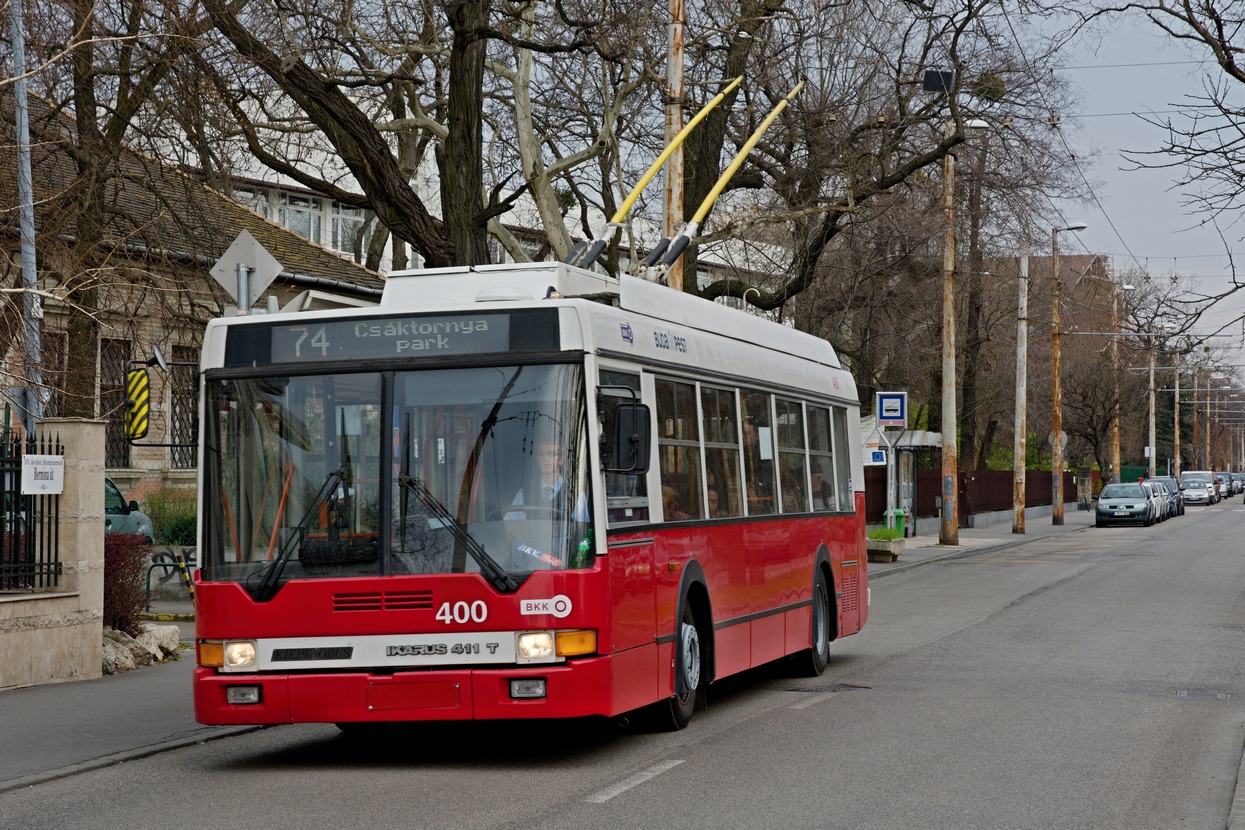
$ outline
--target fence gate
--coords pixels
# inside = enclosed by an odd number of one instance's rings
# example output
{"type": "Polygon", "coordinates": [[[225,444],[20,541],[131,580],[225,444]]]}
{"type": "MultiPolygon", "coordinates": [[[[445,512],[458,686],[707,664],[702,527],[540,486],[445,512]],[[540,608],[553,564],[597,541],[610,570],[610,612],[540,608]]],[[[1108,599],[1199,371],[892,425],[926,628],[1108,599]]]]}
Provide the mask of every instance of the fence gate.
{"type": "Polygon", "coordinates": [[[0,591],[38,591],[57,588],[62,570],[59,554],[59,495],[36,494],[24,495],[21,490],[23,454],[63,455],[63,448],[58,438],[44,437],[25,439],[18,437],[0,440],[0,591]]]}

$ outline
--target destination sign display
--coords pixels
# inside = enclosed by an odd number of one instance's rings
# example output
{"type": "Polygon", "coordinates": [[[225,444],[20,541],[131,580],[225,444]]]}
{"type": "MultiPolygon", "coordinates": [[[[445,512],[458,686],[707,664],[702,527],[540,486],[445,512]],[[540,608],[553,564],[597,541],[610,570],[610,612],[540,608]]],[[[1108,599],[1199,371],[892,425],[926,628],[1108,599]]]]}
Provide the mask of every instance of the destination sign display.
{"type": "Polygon", "coordinates": [[[225,367],[251,366],[271,363],[290,364],[399,358],[416,358],[549,350],[558,348],[557,309],[529,309],[513,312],[463,313],[310,320],[294,323],[265,323],[233,326],[229,331],[226,343],[225,367]]]}

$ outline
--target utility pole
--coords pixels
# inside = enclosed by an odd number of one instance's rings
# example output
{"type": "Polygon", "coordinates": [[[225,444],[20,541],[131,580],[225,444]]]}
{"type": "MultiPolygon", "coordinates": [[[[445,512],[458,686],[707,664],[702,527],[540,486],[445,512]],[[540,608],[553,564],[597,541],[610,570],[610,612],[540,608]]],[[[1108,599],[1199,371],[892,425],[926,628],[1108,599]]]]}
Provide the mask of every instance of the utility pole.
{"type": "Polygon", "coordinates": [[[1016,366],[1013,483],[1013,518],[1012,533],[1025,534],[1027,413],[1027,338],[1028,254],[1028,242],[1023,247],[1020,261],[1018,293],[1016,366]]]}
{"type": "Polygon", "coordinates": [[[1052,305],[1052,428],[1049,440],[1052,447],[1052,525],[1064,525],[1063,464],[1064,433],[1062,427],[1061,350],[1060,335],[1061,276],[1059,262],[1058,233],[1066,230],[1077,231],[1085,229],[1086,225],[1078,224],[1052,228],[1052,270],[1053,274],[1052,305]]]}
{"type": "MultiPolygon", "coordinates": [[[[669,0],[669,7],[665,138],[667,147],[683,127],[684,65],[684,39],[685,7],[684,0],[669,0]]],[[[683,217],[684,183],[683,149],[681,143],[671,155],[666,164],[664,226],[665,238],[673,240],[679,232],[683,217]]],[[[677,291],[683,291],[682,257],[669,264],[666,271],[667,285],[677,291]]]]}
{"type": "Polygon", "coordinates": [[[1118,286],[1112,278],[1111,282],[1112,296],[1112,331],[1114,335],[1111,339],[1112,391],[1111,444],[1112,483],[1121,481],[1120,470],[1120,433],[1119,428],[1120,414],[1119,367],[1119,354],[1118,349],[1119,331],[1118,286]]]}
{"type": "Polygon", "coordinates": [[[1174,477],[1179,481],[1181,470],[1180,423],[1180,379],[1181,371],[1180,350],[1175,351],[1175,372],[1173,417],[1174,421],[1173,445],[1174,465],[1174,477]]]}
{"type": "MultiPolygon", "coordinates": [[[[954,207],[955,203],[955,156],[949,150],[944,158],[943,200],[944,204],[944,259],[942,339],[941,456],[942,497],[939,543],[945,545],[958,545],[958,492],[956,382],[955,249],[954,207]]],[[[949,138],[954,134],[955,122],[948,117],[945,127],[945,135],[949,138]]]]}
{"type": "Polygon", "coordinates": [[[1154,377],[1157,345],[1157,335],[1152,334],[1150,338],[1149,363],[1148,426],[1149,430],[1148,434],[1149,446],[1148,475],[1152,477],[1156,475],[1156,458],[1157,454],[1156,441],[1155,412],[1155,381],[1154,377]]]}

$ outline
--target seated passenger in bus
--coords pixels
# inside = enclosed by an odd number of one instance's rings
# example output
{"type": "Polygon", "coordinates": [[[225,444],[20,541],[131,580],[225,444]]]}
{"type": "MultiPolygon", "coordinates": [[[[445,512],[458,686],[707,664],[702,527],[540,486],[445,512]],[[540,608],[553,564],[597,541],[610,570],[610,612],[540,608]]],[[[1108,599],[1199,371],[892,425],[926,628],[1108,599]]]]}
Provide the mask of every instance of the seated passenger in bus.
{"type": "Polygon", "coordinates": [[[688,514],[682,510],[680,503],[673,487],[667,486],[662,486],[663,502],[663,512],[665,520],[669,521],[674,520],[685,520],[689,518],[688,514]]]}
{"type": "Polygon", "coordinates": [[[815,470],[812,474],[812,503],[813,509],[818,511],[835,509],[833,490],[829,481],[825,480],[824,474],[815,470]]]}

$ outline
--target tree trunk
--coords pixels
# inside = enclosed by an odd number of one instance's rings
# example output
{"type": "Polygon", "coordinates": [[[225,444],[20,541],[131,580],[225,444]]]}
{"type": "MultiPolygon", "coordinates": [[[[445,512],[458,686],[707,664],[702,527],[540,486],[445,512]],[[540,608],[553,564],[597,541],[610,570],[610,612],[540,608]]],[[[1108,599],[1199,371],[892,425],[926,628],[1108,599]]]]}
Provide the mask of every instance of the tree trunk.
{"type": "Polygon", "coordinates": [[[103,143],[97,118],[97,102],[94,92],[95,56],[91,38],[95,6],[92,0],[77,0],[74,5],[74,29],[83,38],[73,53],[74,100],[78,146],[78,187],[71,190],[71,208],[76,214],[75,268],[65,277],[65,286],[76,307],[67,324],[67,365],[72,370],[66,373],[64,417],[96,418],[99,330],[96,312],[98,295],[96,270],[102,241],[105,203],[103,143]]]}
{"type": "Polygon", "coordinates": [[[446,9],[453,35],[449,63],[449,76],[452,80],[448,90],[447,140],[439,151],[441,201],[445,232],[457,256],[457,264],[468,265],[488,264],[487,227],[483,214],[483,137],[482,120],[484,71],[487,41],[481,36],[488,24],[489,0],[461,0],[448,4],[446,9]]]}

